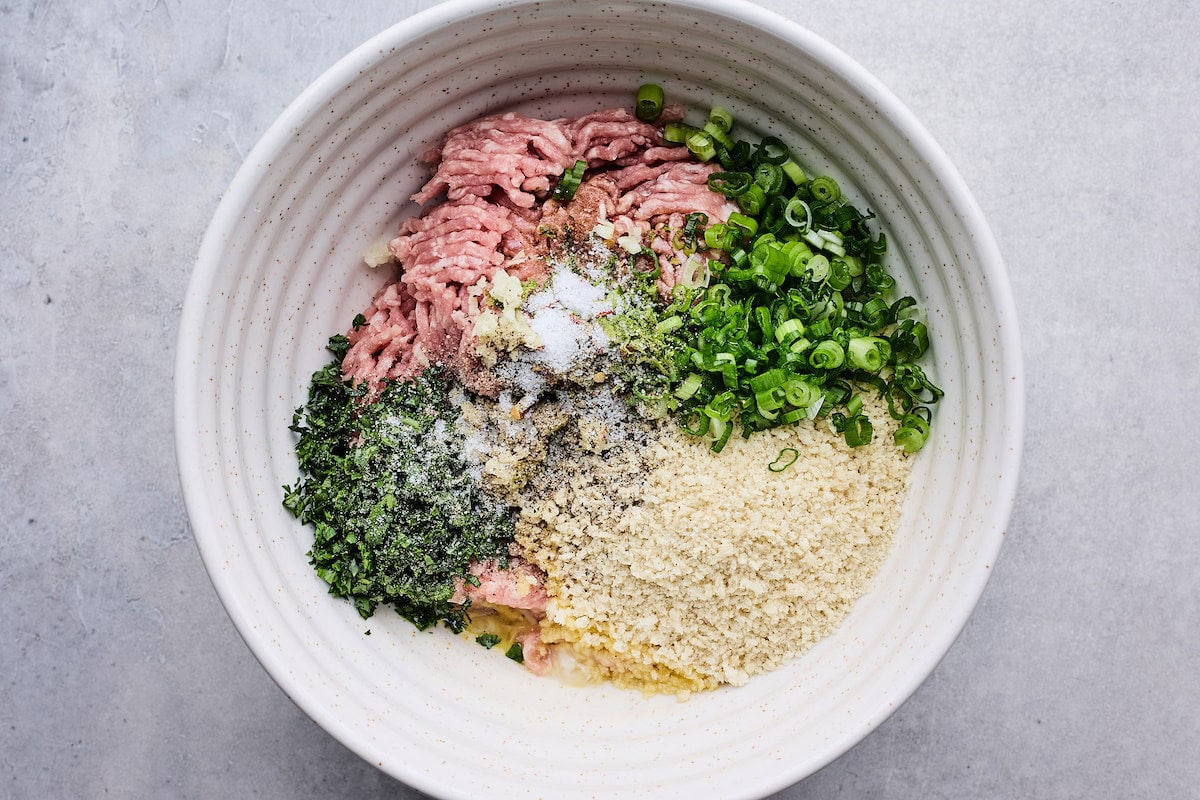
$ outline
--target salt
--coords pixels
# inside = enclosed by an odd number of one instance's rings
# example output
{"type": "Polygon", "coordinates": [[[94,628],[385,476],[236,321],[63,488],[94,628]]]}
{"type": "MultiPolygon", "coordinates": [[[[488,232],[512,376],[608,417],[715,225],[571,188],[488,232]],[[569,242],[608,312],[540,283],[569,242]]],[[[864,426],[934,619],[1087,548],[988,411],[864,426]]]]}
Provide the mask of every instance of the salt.
{"type": "Polygon", "coordinates": [[[579,362],[604,350],[609,340],[594,319],[597,315],[614,310],[612,304],[607,298],[609,291],[605,286],[591,283],[562,264],[558,264],[547,288],[531,296],[524,307],[531,316],[530,325],[542,340],[543,348],[531,354],[530,359],[560,374],[566,374],[579,362]]]}
{"type": "Polygon", "coordinates": [[[554,296],[562,306],[582,317],[593,317],[602,312],[612,310],[612,305],[605,299],[609,290],[601,285],[595,285],[569,270],[560,268],[556,273],[552,285],[554,296]]]}
{"type": "Polygon", "coordinates": [[[577,322],[568,310],[551,306],[538,311],[531,320],[531,326],[540,337],[543,343],[543,348],[533,354],[533,358],[559,373],[568,372],[575,361],[579,358],[585,339],[589,338],[586,324],[582,320],[577,322]]]}

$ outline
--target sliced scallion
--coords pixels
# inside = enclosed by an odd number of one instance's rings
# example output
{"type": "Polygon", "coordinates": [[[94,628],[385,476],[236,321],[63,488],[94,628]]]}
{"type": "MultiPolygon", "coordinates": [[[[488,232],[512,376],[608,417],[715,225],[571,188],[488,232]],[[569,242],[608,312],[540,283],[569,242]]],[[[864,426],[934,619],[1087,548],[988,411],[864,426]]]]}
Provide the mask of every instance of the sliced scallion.
{"type": "Polygon", "coordinates": [[[647,122],[655,122],[661,116],[664,106],[664,93],[662,87],[656,84],[648,83],[640,86],[637,92],[636,99],[635,113],[638,119],[647,122]]]}
{"type": "Polygon", "coordinates": [[[794,464],[799,458],[799,452],[796,448],[787,447],[780,450],[776,459],[767,468],[772,472],[782,472],[794,464]]]}
{"type": "Polygon", "coordinates": [[[716,154],[715,144],[712,135],[704,131],[696,131],[688,136],[686,140],[686,145],[689,151],[699,160],[706,162],[712,159],[716,154]]]}
{"type": "Polygon", "coordinates": [[[692,397],[702,386],[703,380],[699,374],[691,372],[674,392],[674,396],[680,400],[686,400],[692,397]]]}
{"type": "Polygon", "coordinates": [[[867,372],[879,372],[887,362],[890,348],[886,339],[882,339],[875,336],[865,336],[851,339],[846,345],[847,352],[850,357],[851,366],[858,369],[863,369],[867,372]]]}
{"type": "Polygon", "coordinates": [[[673,121],[667,123],[663,129],[663,137],[666,142],[677,144],[684,144],[692,134],[699,132],[697,128],[681,122],[673,121]]]}
{"type": "Polygon", "coordinates": [[[574,196],[582,180],[587,164],[582,160],[577,160],[573,166],[564,172],[555,188],[551,194],[552,198],[564,203],[569,202],[574,196]]]}
{"type": "Polygon", "coordinates": [[[841,366],[845,359],[845,353],[842,347],[834,340],[825,340],[817,344],[809,356],[809,362],[814,368],[822,370],[834,370],[841,366]]]}
{"type": "Polygon", "coordinates": [[[722,132],[727,134],[732,130],[733,122],[733,118],[730,112],[721,107],[712,107],[708,116],[708,123],[718,127],[722,132]]]}
{"type": "Polygon", "coordinates": [[[908,413],[901,418],[900,426],[893,435],[894,442],[908,453],[914,453],[920,450],[929,438],[930,430],[930,423],[926,418],[916,413],[908,413]]]}
{"type": "Polygon", "coordinates": [[[887,237],[867,227],[872,216],[848,203],[835,179],[824,174],[810,179],[782,141],[769,136],[756,144],[732,138],[733,116],[716,107],[700,129],[678,123],[664,125],[664,138],[722,166],[708,177],[708,187],[739,206],[737,212],[713,223],[688,215],[682,229],[672,229],[674,247],[690,257],[676,268],[676,281],[686,285],[659,316],[657,333],[669,339],[674,354],[664,368],[663,402],[685,432],[703,437],[719,452],[736,426],[744,438],[760,430],[825,417],[850,446],[860,447],[873,439],[873,425],[863,412],[866,392],[877,392],[899,424],[895,445],[913,453],[929,438],[930,406],[942,393],[915,362],[929,349],[929,331],[912,298],[891,298],[896,283],[883,264],[887,237]]]}
{"type": "Polygon", "coordinates": [[[812,180],[809,185],[809,190],[813,197],[816,201],[825,204],[831,203],[837,200],[841,194],[840,188],[837,183],[833,178],[826,176],[820,176],[812,180]]]}

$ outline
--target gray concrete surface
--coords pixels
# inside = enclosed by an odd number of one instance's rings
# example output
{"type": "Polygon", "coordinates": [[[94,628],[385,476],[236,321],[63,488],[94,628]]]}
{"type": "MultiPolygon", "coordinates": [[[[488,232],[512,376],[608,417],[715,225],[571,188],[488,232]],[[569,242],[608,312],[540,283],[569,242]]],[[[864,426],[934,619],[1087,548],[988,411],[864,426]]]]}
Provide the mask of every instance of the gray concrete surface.
{"type": "MultiPolygon", "coordinates": [[[[847,50],[907,101],[957,163],[991,221],[1010,268],[1027,356],[1029,425],[1025,468],[1008,540],[981,605],[942,665],[890,722],[826,769],[775,798],[1194,798],[1200,790],[1200,606],[1195,575],[1200,558],[1200,518],[1192,485],[1200,466],[1188,404],[1199,395],[1200,284],[1199,9],[1194,1],[1078,3],[985,0],[968,4],[816,0],[795,5],[769,2],[847,50]]],[[[184,289],[202,231],[241,158],[289,100],[346,50],[425,3],[317,0],[0,2],[0,797],[417,797],[357,758],[297,710],[252,658],[216,599],[190,536],[174,466],[170,399],[174,340],[184,289]]]]}

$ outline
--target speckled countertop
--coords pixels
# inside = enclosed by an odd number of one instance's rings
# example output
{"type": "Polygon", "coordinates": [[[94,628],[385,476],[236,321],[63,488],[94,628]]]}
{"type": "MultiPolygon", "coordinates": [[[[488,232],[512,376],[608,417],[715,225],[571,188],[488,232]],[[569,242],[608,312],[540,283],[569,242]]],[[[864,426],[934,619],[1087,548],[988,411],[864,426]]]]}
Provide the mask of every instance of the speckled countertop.
{"type": "MultiPolygon", "coordinates": [[[[1022,326],[1028,382],[1028,436],[1024,471],[1009,536],[981,604],[947,658],[905,706],[850,753],[775,798],[961,798],[1194,797],[1200,782],[1200,610],[1200,513],[1191,487],[1200,466],[1186,402],[1200,394],[1195,352],[1200,334],[1200,105],[1198,101],[1200,11],[1193,2],[812,2],[765,2],[825,36],[873,71],[914,110],[956,162],[992,225],[1008,264],[1022,326]]],[[[344,749],[291,704],[251,656],[219,604],[191,539],[174,466],[170,375],[181,302],[201,234],[232,174],[257,137],[302,88],[355,44],[428,3],[231,0],[227,4],[162,0],[107,3],[0,0],[0,673],[0,797],[418,797],[344,749]]]]}

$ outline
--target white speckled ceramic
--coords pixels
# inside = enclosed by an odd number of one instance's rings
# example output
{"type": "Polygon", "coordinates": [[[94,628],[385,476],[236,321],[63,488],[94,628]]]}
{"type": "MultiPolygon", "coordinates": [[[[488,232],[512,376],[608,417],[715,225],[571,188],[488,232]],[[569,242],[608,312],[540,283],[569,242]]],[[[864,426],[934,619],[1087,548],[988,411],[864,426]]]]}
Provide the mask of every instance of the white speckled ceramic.
{"type": "Polygon", "coordinates": [[[176,377],[177,454],[195,537],[220,598],[253,652],[298,705],[364,759],[436,797],[748,798],[765,796],[815,771],[864,737],[904,701],[948,649],[977,601],[998,551],[1014,493],[1022,438],[1022,378],[1012,302],[1000,259],[981,213],[947,158],[905,108],[864,70],[817,36],[742,0],[598,3],[461,1],[440,5],[404,21],[346,56],[299,97],[257,144],[227,192],[204,239],[183,312],[176,377]],[[786,667],[748,683],[681,702],[604,687],[573,688],[535,677],[499,656],[444,631],[420,633],[388,611],[364,623],[348,603],[335,601],[305,561],[312,536],[280,507],[280,486],[297,477],[289,422],[330,335],[343,330],[384,279],[360,261],[365,248],[417,210],[405,200],[427,174],[416,158],[452,126],[503,108],[558,117],[631,102],[633,88],[648,79],[700,113],[716,102],[728,107],[739,121],[784,138],[810,170],[834,175],[848,194],[876,211],[891,243],[891,265],[904,287],[921,295],[931,317],[934,379],[946,389],[929,446],[920,454],[893,554],[838,632],[786,667]]]}

